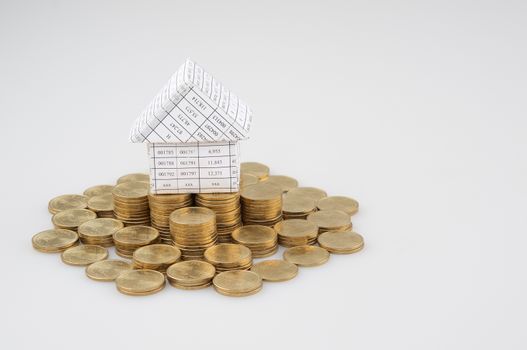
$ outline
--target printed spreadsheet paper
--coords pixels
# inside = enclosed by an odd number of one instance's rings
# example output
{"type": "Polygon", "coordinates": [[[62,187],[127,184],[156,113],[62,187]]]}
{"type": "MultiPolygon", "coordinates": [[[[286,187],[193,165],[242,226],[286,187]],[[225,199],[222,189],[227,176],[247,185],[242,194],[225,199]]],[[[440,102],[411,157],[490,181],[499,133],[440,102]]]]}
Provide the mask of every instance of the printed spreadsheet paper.
{"type": "Polygon", "coordinates": [[[132,142],[161,143],[176,143],[230,141],[236,141],[247,138],[252,119],[252,112],[249,106],[240,99],[200,66],[188,59],[170,79],[136,121],[130,132],[130,138],[132,142]]]}
{"type": "Polygon", "coordinates": [[[148,145],[148,152],[150,164],[151,192],[156,194],[171,193],[227,192],[236,192],[239,188],[239,142],[215,142],[213,143],[193,143],[177,144],[153,143],[148,145]]]}

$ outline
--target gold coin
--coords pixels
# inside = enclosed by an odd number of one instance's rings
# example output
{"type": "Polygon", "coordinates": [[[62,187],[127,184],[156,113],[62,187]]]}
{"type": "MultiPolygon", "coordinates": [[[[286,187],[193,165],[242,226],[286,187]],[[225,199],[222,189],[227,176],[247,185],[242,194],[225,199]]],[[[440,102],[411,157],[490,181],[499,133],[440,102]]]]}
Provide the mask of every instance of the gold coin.
{"type": "Polygon", "coordinates": [[[70,230],[62,229],[51,229],[40,232],[36,234],[32,237],[32,244],[35,249],[41,252],[52,253],[61,252],[77,244],[79,238],[76,232],[70,230]]]}
{"type": "Polygon", "coordinates": [[[298,266],[290,262],[282,260],[266,260],[261,262],[254,265],[250,270],[256,273],[264,280],[274,282],[285,281],[289,280],[293,278],[297,275],[298,271],[298,266]]]}
{"type": "Polygon", "coordinates": [[[89,188],[85,190],[83,194],[88,197],[99,196],[105,194],[111,194],[112,190],[114,186],[112,185],[98,185],[89,188]]]}
{"type": "Polygon", "coordinates": [[[108,260],[104,260],[96,262],[87,266],[86,271],[86,275],[91,279],[98,281],[112,281],[116,279],[122,272],[132,269],[132,265],[128,262],[121,260],[113,259],[108,260]]]}
{"type": "Polygon", "coordinates": [[[94,219],[98,216],[92,211],[85,209],[69,209],[67,210],[61,211],[56,214],[52,216],[52,222],[57,228],[70,229],[76,231],[78,227],[85,222],[94,219]]]}
{"type": "Polygon", "coordinates": [[[287,192],[292,189],[298,187],[298,181],[295,179],[287,176],[279,175],[272,175],[265,179],[265,182],[274,184],[282,189],[282,192],[287,192]]]}
{"type": "Polygon", "coordinates": [[[324,191],[320,189],[312,187],[298,187],[290,189],[287,193],[287,196],[299,196],[312,199],[316,202],[322,198],[327,197],[327,193],[324,191]]]}
{"type": "Polygon", "coordinates": [[[305,213],[310,213],[316,210],[316,205],[314,200],[310,198],[298,196],[291,196],[287,195],[283,200],[283,204],[282,211],[285,213],[289,213],[293,214],[300,213],[300,214],[305,213]]]}
{"type": "Polygon", "coordinates": [[[215,212],[207,208],[201,207],[186,207],[174,211],[170,216],[171,222],[181,225],[192,225],[190,226],[209,224],[215,223],[215,212]]]}
{"type": "Polygon", "coordinates": [[[224,243],[215,245],[207,249],[204,253],[204,257],[206,261],[212,264],[217,267],[219,265],[238,265],[238,263],[244,263],[247,261],[252,261],[252,254],[250,249],[240,244],[235,244],[224,243]]]}
{"type": "Polygon", "coordinates": [[[95,212],[104,211],[113,211],[114,209],[113,196],[110,192],[105,194],[99,195],[95,195],[89,198],[88,201],[88,209],[89,209],[95,212]]]}
{"type": "Polygon", "coordinates": [[[262,278],[257,274],[250,271],[228,271],[218,274],[213,280],[213,284],[216,290],[221,294],[229,296],[244,296],[253,294],[261,289],[262,285],[262,278]]]}
{"type": "Polygon", "coordinates": [[[156,241],[159,237],[159,232],[155,229],[148,226],[144,226],[138,225],[136,226],[129,226],[122,229],[114,233],[113,237],[115,242],[125,245],[136,246],[148,245],[156,241]]]}
{"type": "Polygon", "coordinates": [[[209,284],[212,279],[215,275],[215,268],[212,264],[202,261],[190,260],[192,261],[186,261],[178,262],[170,266],[166,271],[168,279],[178,284],[187,285],[209,284]]]}
{"type": "Polygon", "coordinates": [[[133,256],[134,264],[147,265],[171,265],[180,260],[181,256],[181,251],[177,247],[169,245],[163,244],[153,244],[151,245],[143,246],[134,251],[133,256]]]}
{"type": "Polygon", "coordinates": [[[165,277],[161,272],[146,269],[144,270],[131,270],[122,272],[115,280],[118,291],[124,294],[137,296],[153,294],[163,289],[165,284],[165,277]]]}
{"type": "Polygon", "coordinates": [[[321,233],[325,231],[335,230],[339,230],[343,231],[351,228],[352,226],[350,216],[344,212],[340,211],[332,210],[322,210],[311,214],[307,216],[307,221],[312,222],[319,226],[319,232],[321,233]]]}
{"type": "Polygon", "coordinates": [[[133,174],[128,174],[120,177],[117,181],[117,184],[119,184],[127,182],[150,182],[150,178],[148,174],[144,173],[131,173],[133,174]]]}
{"type": "Polygon", "coordinates": [[[359,234],[355,232],[351,231],[340,232],[336,231],[329,231],[321,234],[318,238],[319,245],[325,249],[332,253],[341,254],[349,254],[357,252],[363,249],[364,243],[363,237],[359,234]]]}
{"type": "Polygon", "coordinates": [[[240,192],[241,194],[242,200],[256,201],[260,201],[273,200],[279,199],[279,204],[281,208],[281,198],[282,192],[281,188],[271,183],[263,182],[259,182],[259,183],[242,188],[240,192]]]}
{"type": "Polygon", "coordinates": [[[128,182],[124,182],[117,185],[113,188],[112,193],[114,196],[114,198],[131,199],[146,197],[148,196],[149,189],[150,187],[149,183],[137,181],[132,181],[128,182]]]}
{"type": "Polygon", "coordinates": [[[93,263],[99,261],[106,259],[108,256],[108,252],[106,248],[100,246],[94,245],[80,245],[68,249],[63,252],[61,256],[63,262],[69,265],[80,266],[85,266],[93,263]]]}
{"type": "Polygon", "coordinates": [[[337,210],[342,211],[350,215],[354,215],[358,211],[359,207],[359,203],[355,199],[347,197],[341,196],[331,196],[329,197],[323,198],[318,201],[317,204],[319,210],[337,210]]]}
{"type": "Polygon", "coordinates": [[[298,219],[292,219],[290,220],[285,220],[276,224],[275,229],[279,237],[286,238],[311,238],[315,239],[318,234],[318,226],[314,223],[306,220],[298,219]]]}
{"type": "Polygon", "coordinates": [[[113,245],[113,234],[124,227],[123,223],[118,220],[110,218],[98,218],[96,219],[90,220],[82,224],[78,228],[78,232],[81,242],[89,244],[89,243],[96,244],[104,246],[109,246],[113,245]]]}
{"type": "Polygon", "coordinates": [[[72,209],[83,209],[87,208],[87,203],[88,199],[86,196],[74,194],[69,194],[65,195],[61,195],[50,200],[48,204],[48,209],[51,214],[55,214],[61,211],[72,209]]]}
{"type": "Polygon", "coordinates": [[[263,164],[255,162],[242,162],[240,168],[240,173],[243,174],[248,174],[256,176],[259,180],[266,179],[269,175],[269,171],[270,173],[269,167],[263,164]]]}
{"type": "Polygon", "coordinates": [[[284,260],[300,266],[308,267],[321,265],[327,262],[330,255],[328,251],[320,247],[308,245],[298,246],[289,248],[283,253],[284,260]]]}
{"type": "Polygon", "coordinates": [[[259,178],[257,176],[247,173],[245,173],[240,175],[240,188],[250,185],[255,184],[259,182],[259,178]]]}
{"type": "Polygon", "coordinates": [[[277,235],[274,229],[266,226],[258,225],[247,225],[241,227],[237,229],[232,232],[232,238],[236,243],[248,246],[273,245],[275,244],[277,239],[277,235]]]}

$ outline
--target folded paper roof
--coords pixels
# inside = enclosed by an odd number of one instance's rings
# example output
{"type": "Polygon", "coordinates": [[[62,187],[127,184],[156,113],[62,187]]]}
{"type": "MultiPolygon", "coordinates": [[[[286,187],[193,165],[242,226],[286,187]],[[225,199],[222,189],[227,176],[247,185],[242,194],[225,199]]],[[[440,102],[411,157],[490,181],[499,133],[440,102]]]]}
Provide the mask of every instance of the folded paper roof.
{"type": "Polygon", "coordinates": [[[252,113],[251,108],[200,66],[188,58],[184,63],[155,97],[135,122],[130,132],[130,138],[132,142],[141,143],[175,143],[233,141],[247,139],[252,119],[252,113]]]}

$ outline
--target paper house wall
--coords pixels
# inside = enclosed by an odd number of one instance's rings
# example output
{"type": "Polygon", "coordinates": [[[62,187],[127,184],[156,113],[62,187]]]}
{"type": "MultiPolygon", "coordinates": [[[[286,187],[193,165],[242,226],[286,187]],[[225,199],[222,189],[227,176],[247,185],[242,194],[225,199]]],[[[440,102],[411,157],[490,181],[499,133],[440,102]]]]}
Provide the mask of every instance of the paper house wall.
{"type": "Polygon", "coordinates": [[[247,139],[252,119],[252,111],[247,105],[200,66],[188,58],[184,63],[155,97],[135,122],[130,133],[131,141],[137,143],[147,143],[152,193],[191,193],[234,192],[239,190],[240,163],[239,140],[247,139]]]}

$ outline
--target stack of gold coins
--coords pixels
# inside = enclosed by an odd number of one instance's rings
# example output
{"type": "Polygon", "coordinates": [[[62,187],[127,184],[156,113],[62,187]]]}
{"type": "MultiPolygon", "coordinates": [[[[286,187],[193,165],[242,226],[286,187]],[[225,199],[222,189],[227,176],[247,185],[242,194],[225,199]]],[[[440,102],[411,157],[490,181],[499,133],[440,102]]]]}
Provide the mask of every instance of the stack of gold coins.
{"type": "Polygon", "coordinates": [[[77,232],[78,227],[85,222],[97,218],[97,215],[93,212],[89,210],[85,209],[69,209],[58,212],[58,213],[53,215],[52,222],[55,228],[66,229],[71,230],[77,232]]]}
{"type": "Polygon", "coordinates": [[[88,199],[88,209],[95,212],[99,218],[114,218],[114,213],[113,196],[110,192],[105,194],[93,196],[88,199]]]}
{"type": "Polygon", "coordinates": [[[252,254],[250,249],[240,244],[220,243],[207,249],[204,254],[205,261],[213,265],[218,273],[220,272],[234,270],[247,270],[251,268],[252,264],[252,254]]]}
{"type": "Polygon", "coordinates": [[[319,227],[319,234],[328,231],[345,231],[351,229],[352,227],[350,216],[344,212],[335,210],[322,210],[311,214],[307,217],[307,221],[311,222],[315,224],[319,227]]]}
{"type": "Polygon", "coordinates": [[[286,195],[283,200],[283,204],[282,208],[283,216],[284,220],[291,219],[306,219],[308,215],[316,211],[317,210],[316,203],[313,199],[299,195],[290,196],[286,195]]]}
{"type": "Polygon", "coordinates": [[[115,281],[118,291],[126,295],[139,296],[149,295],[158,292],[164,288],[166,281],[164,275],[158,271],[144,269],[146,270],[131,270],[125,271],[119,274],[115,281]]]}
{"type": "Polygon", "coordinates": [[[337,231],[329,231],[321,234],[318,238],[318,242],[321,247],[332,253],[337,254],[351,254],[359,251],[363,249],[364,245],[364,240],[362,236],[356,232],[350,231],[339,232],[337,231]]]}
{"type": "Polygon", "coordinates": [[[331,196],[329,197],[323,198],[318,201],[317,204],[319,210],[337,210],[342,211],[346,213],[351,216],[358,212],[359,207],[359,203],[355,199],[347,197],[341,196],[331,196]]]}
{"type": "Polygon", "coordinates": [[[171,245],[163,244],[154,244],[138,248],[133,254],[133,265],[135,269],[147,269],[154,270],[165,273],[169,266],[177,262],[181,259],[181,252],[178,248],[171,245]]]}
{"type": "Polygon", "coordinates": [[[138,225],[150,225],[150,215],[148,197],[149,187],[149,183],[133,181],[131,182],[125,182],[115,186],[112,192],[114,204],[114,211],[115,217],[123,222],[125,226],[138,225]]]}
{"type": "Polygon", "coordinates": [[[184,261],[173,264],[168,268],[166,272],[169,283],[176,288],[192,290],[204,288],[211,285],[215,274],[215,270],[214,266],[204,261],[191,260],[189,261],[184,261]]]}
{"type": "Polygon", "coordinates": [[[85,190],[83,194],[87,197],[90,198],[94,196],[98,196],[106,194],[111,194],[112,191],[114,186],[112,185],[96,185],[98,186],[93,186],[85,190]]]}
{"type": "Polygon", "coordinates": [[[285,220],[276,224],[274,227],[278,235],[278,240],[279,244],[285,247],[291,247],[305,245],[312,245],[316,243],[319,227],[314,223],[306,220],[298,219],[293,219],[289,220],[285,220]]]}
{"type": "Polygon", "coordinates": [[[248,296],[256,293],[262,289],[262,278],[257,273],[250,271],[228,271],[218,274],[213,280],[213,284],[216,291],[221,294],[228,296],[233,296],[237,297],[248,296]]]}
{"type": "Polygon", "coordinates": [[[87,208],[88,197],[81,195],[73,194],[68,195],[62,195],[54,198],[49,201],[48,205],[48,209],[51,214],[55,214],[61,211],[72,209],[83,209],[87,208]]]}
{"type": "Polygon", "coordinates": [[[108,218],[98,218],[86,222],[82,224],[78,227],[78,232],[80,239],[82,243],[87,244],[97,245],[105,247],[109,247],[114,245],[113,238],[113,234],[124,227],[123,223],[119,220],[108,218]]]}
{"type": "Polygon", "coordinates": [[[242,176],[246,174],[252,175],[258,178],[259,182],[268,178],[270,172],[269,167],[263,164],[255,162],[242,162],[240,168],[240,172],[242,176]]]}
{"type": "Polygon", "coordinates": [[[258,177],[254,175],[246,173],[244,173],[240,175],[240,188],[250,185],[258,183],[259,181],[258,177]]]}
{"type": "Polygon", "coordinates": [[[35,234],[32,238],[32,244],[35,249],[41,252],[48,253],[53,253],[62,252],[71,247],[78,245],[79,238],[77,233],[73,231],[64,229],[52,229],[44,231],[35,234]]]}
{"type": "Polygon", "coordinates": [[[286,196],[298,196],[310,198],[316,202],[321,199],[325,197],[327,197],[327,193],[324,191],[320,189],[312,187],[297,187],[291,189],[287,192],[286,196]]]}
{"type": "Polygon", "coordinates": [[[160,242],[159,241],[159,232],[154,228],[147,226],[131,226],[127,227],[124,227],[113,234],[113,238],[116,250],[116,254],[125,258],[132,258],[135,250],[141,247],[160,242]]]}
{"type": "Polygon", "coordinates": [[[232,232],[232,239],[234,243],[240,244],[245,246],[251,250],[253,258],[261,258],[273,255],[278,249],[277,235],[274,229],[270,227],[259,225],[247,225],[237,229],[232,232]]]}
{"type": "Polygon", "coordinates": [[[282,189],[270,183],[260,182],[259,183],[241,188],[242,219],[245,225],[256,224],[268,226],[272,226],[282,220],[282,189]]]}
{"type": "Polygon", "coordinates": [[[298,181],[295,179],[287,176],[279,175],[272,175],[270,176],[264,180],[268,183],[271,183],[281,188],[284,193],[289,191],[294,188],[298,187],[298,181]]]}
{"type": "Polygon", "coordinates": [[[202,193],[196,194],[195,201],[197,206],[209,208],[216,213],[216,219],[218,238],[219,243],[231,243],[231,233],[237,228],[241,226],[241,206],[238,192],[235,193],[202,193]]]}
{"type": "Polygon", "coordinates": [[[150,182],[150,178],[148,174],[144,173],[132,173],[130,174],[124,175],[120,177],[117,181],[117,184],[119,184],[127,182],[145,182],[149,183],[150,182]]]}
{"type": "Polygon", "coordinates": [[[192,194],[158,194],[160,195],[149,194],[149,201],[151,222],[151,226],[155,228],[159,231],[162,243],[173,244],[173,241],[170,232],[170,228],[169,215],[175,210],[192,205],[192,194]]]}
{"type": "Polygon", "coordinates": [[[215,212],[207,208],[199,207],[186,207],[174,211],[170,216],[170,229],[174,245],[178,247],[181,251],[183,260],[199,260],[203,259],[203,254],[206,249],[216,244],[217,239],[216,224],[216,217],[215,212]]]}
{"type": "Polygon", "coordinates": [[[283,253],[284,260],[297,265],[306,267],[317,266],[321,265],[325,263],[329,260],[330,255],[328,251],[323,248],[317,246],[307,245],[301,246],[291,247],[285,250],[284,255],[283,253]]]}

